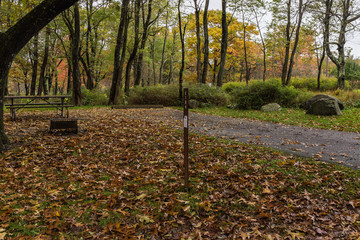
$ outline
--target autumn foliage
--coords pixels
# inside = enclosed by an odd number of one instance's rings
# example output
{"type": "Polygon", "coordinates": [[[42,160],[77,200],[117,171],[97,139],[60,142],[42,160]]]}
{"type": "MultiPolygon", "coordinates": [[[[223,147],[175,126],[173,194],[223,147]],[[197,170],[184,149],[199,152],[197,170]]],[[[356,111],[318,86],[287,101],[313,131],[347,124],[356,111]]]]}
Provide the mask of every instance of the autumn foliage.
{"type": "Polygon", "coordinates": [[[165,119],[158,121],[152,115],[162,116],[154,110],[113,110],[106,108],[72,110],[72,116],[80,119],[80,131],[78,135],[60,133],[52,134],[48,132],[48,118],[54,113],[49,111],[21,112],[17,122],[6,121],[6,128],[13,143],[13,147],[3,154],[0,161],[0,239],[22,239],[26,238],[47,239],[76,239],[85,238],[108,239],[311,239],[358,239],[360,235],[359,173],[342,167],[293,157],[270,150],[194,134],[190,135],[191,189],[189,193],[183,189],[182,168],[182,133],[174,129],[181,126],[181,121],[165,119]]]}

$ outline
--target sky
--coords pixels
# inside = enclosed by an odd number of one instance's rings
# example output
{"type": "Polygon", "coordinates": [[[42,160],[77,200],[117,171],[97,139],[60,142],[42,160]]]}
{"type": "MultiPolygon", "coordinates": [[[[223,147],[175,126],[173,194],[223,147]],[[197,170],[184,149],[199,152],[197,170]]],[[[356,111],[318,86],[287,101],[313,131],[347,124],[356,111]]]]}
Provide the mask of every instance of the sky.
{"type": "MultiPolygon", "coordinates": [[[[352,48],[351,53],[355,58],[360,58],[360,32],[356,32],[354,33],[348,34],[347,38],[347,42],[345,46],[345,47],[350,48],[352,48]]],[[[221,9],[221,0],[210,0],[209,3],[209,9],[221,9]]]]}

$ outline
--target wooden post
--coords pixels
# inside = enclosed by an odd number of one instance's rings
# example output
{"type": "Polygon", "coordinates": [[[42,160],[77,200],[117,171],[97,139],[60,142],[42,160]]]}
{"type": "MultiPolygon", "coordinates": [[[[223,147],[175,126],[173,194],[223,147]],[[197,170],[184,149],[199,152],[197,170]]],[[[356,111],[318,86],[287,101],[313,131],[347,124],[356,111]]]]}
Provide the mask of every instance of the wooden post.
{"type": "Polygon", "coordinates": [[[188,125],[189,121],[188,114],[188,105],[189,99],[188,92],[188,88],[184,88],[184,117],[183,115],[184,123],[184,173],[185,183],[185,187],[188,191],[189,187],[189,170],[188,151],[188,125]]]}

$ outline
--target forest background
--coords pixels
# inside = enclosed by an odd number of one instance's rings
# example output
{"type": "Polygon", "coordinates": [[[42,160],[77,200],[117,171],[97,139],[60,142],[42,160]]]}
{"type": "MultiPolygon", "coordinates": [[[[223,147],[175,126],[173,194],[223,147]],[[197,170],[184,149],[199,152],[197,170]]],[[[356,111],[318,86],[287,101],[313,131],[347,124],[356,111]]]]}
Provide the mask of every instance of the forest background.
{"type": "MultiPolygon", "coordinates": [[[[243,82],[247,84],[251,81],[258,80],[278,79],[284,85],[291,85],[291,78],[318,79],[318,86],[320,90],[320,78],[337,77],[337,87],[345,89],[345,80],[351,80],[354,87],[360,78],[359,59],[353,56],[348,39],[354,38],[358,29],[356,24],[360,14],[359,2],[352,0],[341,1],[333,0],[316,1],[302,0],[245,1],[241,0],[227,1],[190,0],[186,1],[162,0],[83,0],[59,16],[33,38],[14,60],[8,79],[8,93],[20,95],[60,94],[71,93],[79,98],[72,101],[79,106],[85,96],[93,93],[105,103],[114,104],[126,102],[132,86],[176,85],[182,88],[183,81],[190,83],[201,83],[220,87],[229,82],[243,82]],[[76,89],[74,82],[80,82],[82,87],[76,89]]],[[[34,0],[23,1],[11,0],[2,0],[1,5],[1,32],[5,31],[41,1],[34,0]]]]}

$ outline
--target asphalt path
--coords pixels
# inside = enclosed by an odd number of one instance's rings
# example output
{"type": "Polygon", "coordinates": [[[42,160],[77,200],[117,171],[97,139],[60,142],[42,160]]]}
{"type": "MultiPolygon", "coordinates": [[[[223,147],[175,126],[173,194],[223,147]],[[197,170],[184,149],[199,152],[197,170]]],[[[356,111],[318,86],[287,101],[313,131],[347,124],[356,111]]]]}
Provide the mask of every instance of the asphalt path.
{"type": "MultiPolygon", "coordinates": [[[[323,161],[339,163],[355,169],[360,169],[360,134],[348,132],[318,129],[278,124],[253,120],[249,120],[236,118],[222,117],[211,115],[189,112],[189,131],[199,133],[216,137],[220,137],[240,142],[253,144],[268,147],[286,152],[296,156],[315,158],[323,161]]],[[[132,110],[132,115],[144,119],[144,115],[146,115],[145,119],[161,122],[174,127],[181,128],[182,124],[183,114],[181,110],[165,109],[140,110],[136,115],[132,110]]]]}

